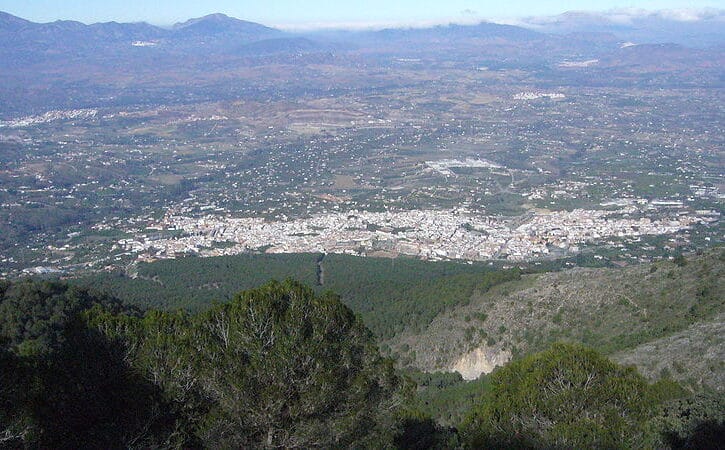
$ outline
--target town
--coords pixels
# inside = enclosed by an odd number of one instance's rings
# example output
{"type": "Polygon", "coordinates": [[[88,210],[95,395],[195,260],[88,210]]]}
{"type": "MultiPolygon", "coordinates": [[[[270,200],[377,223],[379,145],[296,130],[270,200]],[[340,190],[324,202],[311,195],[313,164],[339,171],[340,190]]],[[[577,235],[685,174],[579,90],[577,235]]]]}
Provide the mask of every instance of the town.
{"type": "MultiPolygon", "coordinates": [[[[258,68],[232,72],[241,82],[229,87],[225,66],[219,66],[203,88],[175,84],[173,76],[149,91],[109,72],[107,82],[124,90],[122,97],[106,96],[104,86],[83,87],[83,100],[67,106],[51,105],[3,114],[0,123],[0,276],[51,271],[71,272],[124,267],[134,260],[255,251],[314,251],[459,260],[550,258],[586,253],[597,249],[614,263],[634,263],[722,244],[722,147],[724,134],[718,81],[709,65],[696,68],[698,77],[687,76],[688,88],[670,88],[671,79],[654,78],[602,59],[596,64],[560,65],[563,55],[552,53],[544,69],[521,61],[513,66],[475,54],[446,54],[443,61],[416,54],[348,54],[303,56],[295,77],[277,70],[274,61],[260,60],[258,68]],[[204,231],[201,220],[215,224],[216,236],[204,231]],[[592,84],[588,81],[603,70],[606,83],[592,84]],[[234,221],[251,221],[250,230],[235,228],[234,221]]],[[[571,54],[566,61],[585,60],[571,54]]]]}
{"type": "Polygon", "coordinates": [[[552,254],[564,255],[578,251],[580,246],[600,239],[677,233],[703,220],[685,213],[657,220],[646,217],[627,218],[641,211],[634,206],[616,210],[580,210],[536,213],[510,220],[481,216],[461,208],[447,211],[422,210],[376,213],[355,210],[314,216],[309,218],[286,221],[268,221],[261,218],[234,218],[212,215],[194,218],[170,214],[149,229],[161,231],[182,231],[180,235],[165,237],[160,233],[119,240],[119,247],[137,255],[138,260],[146,261],[187,255],[214,256],[235,254],[263,249],[269,253],[303,253],[310,252],[392,256],[405,255],[430,260],[450,259],[465,260],[485,260],[494,259],[527,260],[552,254]]]}

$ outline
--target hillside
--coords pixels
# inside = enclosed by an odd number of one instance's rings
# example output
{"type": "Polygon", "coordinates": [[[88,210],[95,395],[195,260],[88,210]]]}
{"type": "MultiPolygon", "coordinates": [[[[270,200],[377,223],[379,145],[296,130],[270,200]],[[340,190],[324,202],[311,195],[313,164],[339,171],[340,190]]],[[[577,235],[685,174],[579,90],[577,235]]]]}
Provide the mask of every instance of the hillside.
{"type": "Polygon", "coordinates": [[[249,254],[209,258],[183,258],[129,266],[126,270],[91,274],[70,280],[71,283],[111,292],[124,301],[137,306],[165,309],[185,308],[192,311],[205,310],[215,301],[228,301],[238,290],[254,288],[272,279],[281,280],[292,278],[314,287],[319,292],[332,291],[341,295],[344,302],[355,311],[379,338],[390,338],[407,329],[421,330],[436,316],[451,307],[467,303],[475,292],[484,291],[497,284],[521,277],[518,270],[499,270],[485,264],[465,264],[458,262],[430,262],[411,259],[363,258],[344,255],[298,254],[249,254]]]}
{"type": "Polygon", "coordinates": [[[237,293],[232,300],[196,314],[127,308],[115,299],[63,283],[27,280],[0,284],[0,447],[7,448],[384,448],[415,449],[440,448],[710,448],[723,428],[722,396],[702,392],[692,396],[671,379],[649,384],[635,369],[617,364],[594,350],[580,345],[559,343],[515,361],[473,383],[462,383],[458,374],[404,376],[391,359],[381,357],[372,334],[335,293],[318,294],[296,281],[270,282],[258,288],[237,293]]]}
{"type": "Polygon", "coordinates": [[[690,385],[705,384],[721,392],[725,386],[725,316],[721,313],[712,321],[700,322],[670,336],[642,344],[634,348],[612,354],[612,359],[626,365],[635,365],[642,374],[650,378],[666,375],[679,379],[690,385]]]}
{"type": "Polygon", "coordinates": [[[667,373],[680,380],[722,389],[722,315],[725,304],[725,286],[723,282],[723,251],[714,251],[702,256],[696,256],[674,262],[667,261],[616,269],[579,268],[558,272],[525,275],[519,280],[502,284],[481,295],[474,295],[469,304],[454,308],[440,315],[419,332],[402,333],[388,341],[394,356],[423,371],[459,369],[468,379],[518,356],[541,350],[556,341],[577,341],[587,344],[624,363],[638,365],[645,374],[654,378],[667,373]],[[666,353],[668,358],[657,358],[666,353]]]}
{"type": "MultiPolygon", "coordinates": [[[[239,289],[250,289],[273,279],[295,278],[313,286],[318,293],[330,290],[341,295],[342,301],[353,310],[379,339],[381,350],[397,360],[399,366],[424,371],[458,371],[467,379],[473,379],[510,360],[543,349],[558,341],[582,342],[622,362],[638,366],[644,374],[654,379],[667,374],[692,386],[702,384],[722,390],[722,315],[724,311],[723,250],[714,250],[705,254],[622,268],[575,268],[566,270],[531,273],[532,268],[509,270],[477,264],[311,254],[247,255],[212,258],[187,258],[140,264],[124,273],[101,273],[70,281],[103,290],[137,306],[170,309],[182,307],[195,311],[207,309],[213,301],[228,301],[239,289]]],[[[550,263],[548,271],[558,266],[550,263]]]]}
{"type": "Polygon", "coordinates": [[[69,281],[113,293],[117,297],[128,303],[144,307],[152,307],[162,309],[184,308],[193,311],[197,311],[207,308],[214,301],[228,301],[239,291],[256,287],[272,279],[282,280],[288,278],[292,278],[310,285],[316,284],[316,262],[320,255],[313,254],[296,254],[292,255],[251,255],[229,256],[214,258],[183,258],[138,264],[121,271],[94,273],[69,281]]]}

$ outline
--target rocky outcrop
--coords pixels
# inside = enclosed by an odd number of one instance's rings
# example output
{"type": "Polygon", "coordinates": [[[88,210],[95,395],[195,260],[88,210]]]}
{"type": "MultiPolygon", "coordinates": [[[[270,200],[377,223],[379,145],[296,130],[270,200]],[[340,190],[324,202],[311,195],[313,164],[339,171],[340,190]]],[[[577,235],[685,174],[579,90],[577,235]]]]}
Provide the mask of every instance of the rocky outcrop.
{"type": "Polygon", "coordinates": [[[511,353],[508,351],[499,351],[485,347],[480,347],[464,355],[451,366],[449,370],[459,372],[464,380],[475,380],[482,374],[488,374],[496,367],[506,364],[511,358],[511,353]]]}

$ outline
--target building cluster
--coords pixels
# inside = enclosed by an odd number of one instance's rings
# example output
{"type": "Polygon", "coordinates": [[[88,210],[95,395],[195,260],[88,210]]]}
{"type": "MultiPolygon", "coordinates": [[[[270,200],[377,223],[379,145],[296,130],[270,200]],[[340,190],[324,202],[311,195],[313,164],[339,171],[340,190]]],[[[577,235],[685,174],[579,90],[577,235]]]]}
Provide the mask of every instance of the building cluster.
{"type": "Polygon", "coordinates": [[[528,92],[521,92],[513,95],[513,100],[533,100],[542,98],[557,99],[564,99],[565,95],[561,93],[553,93],[526,91],[528,92]]]}
{"type": "Polygon", "coordinates": [[[484,160],[471,158],[467,158],[463,160],[453,159],[445,159],[434,161],[426,161],[425,163],[427,166],[445,176],[455,176],[455,173],[450,169],[457,168],[478,168],[499,169],[503,168],[503,166],[484,160]]]}
{"type": "Polygon", "coordinates": [[[264,250],[270,253],[321,252],[367,255],[383,252],[392,255],[407,255],[429,260],[446,259],[481,260],[494,259],[522,260],[556,253],[577,252],[581,245],[605,238],[668,234],[685,229],[698,222],[698,218],[685,213],[661,219],[652,219],[647,217],[629,218],[635,207],[616,211],[580,210],[530,214],[512,220],[474,214],[464,209],[444,210],[414,210],[394,212],[365,212],[356,210],[316,215],[311,217],[285,221],[268,221],[261,218],[234,218],[209,215],[202,217],[167,215],[155,228],[165,232],[174,231],[175,235],[159,233],[120,240],[118,245],[125,250],[137,253],[141,259],[171,258],[183,254],[214,256],[264,250]]]}
{"type": "Polygon", "coordinates": [[[79,119],[90,119],[95,118],[98,113],[98,111],[94,109],[76,109],[74,110],[57,110],[49,111],[41,115],[33,116],[28,116],[12,120],[4,121],[0,121],[0,128],[18,128],[41,124],[58,120],[79,119]]]}

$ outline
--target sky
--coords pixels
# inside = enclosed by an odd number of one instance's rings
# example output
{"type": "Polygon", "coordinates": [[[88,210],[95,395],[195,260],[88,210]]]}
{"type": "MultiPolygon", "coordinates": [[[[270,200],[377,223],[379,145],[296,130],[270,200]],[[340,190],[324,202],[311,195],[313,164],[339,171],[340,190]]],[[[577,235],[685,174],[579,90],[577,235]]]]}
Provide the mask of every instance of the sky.
{"type": "Polygon", "coordinates": [[[628,8],[655,10],[664,9],[725,8],[725,0],[511,0],[367,0],[361,1],[339,0],[94,0],[0,0],[0,10],[36,22],[48,22],[60,19],[76,20],[86,23],[111,21],[124,22],[144,21],[157,25],[169,25],[192,18],[219,12],[241,19],[262,23],[266,25],[291,28],[298,27],[370,26],[383,25],[411,25],[455,22],[459,23],[479,21],[485,19],[513,19],[518,17],[554,15],[573,10],[600,11],[628,8]]]}

